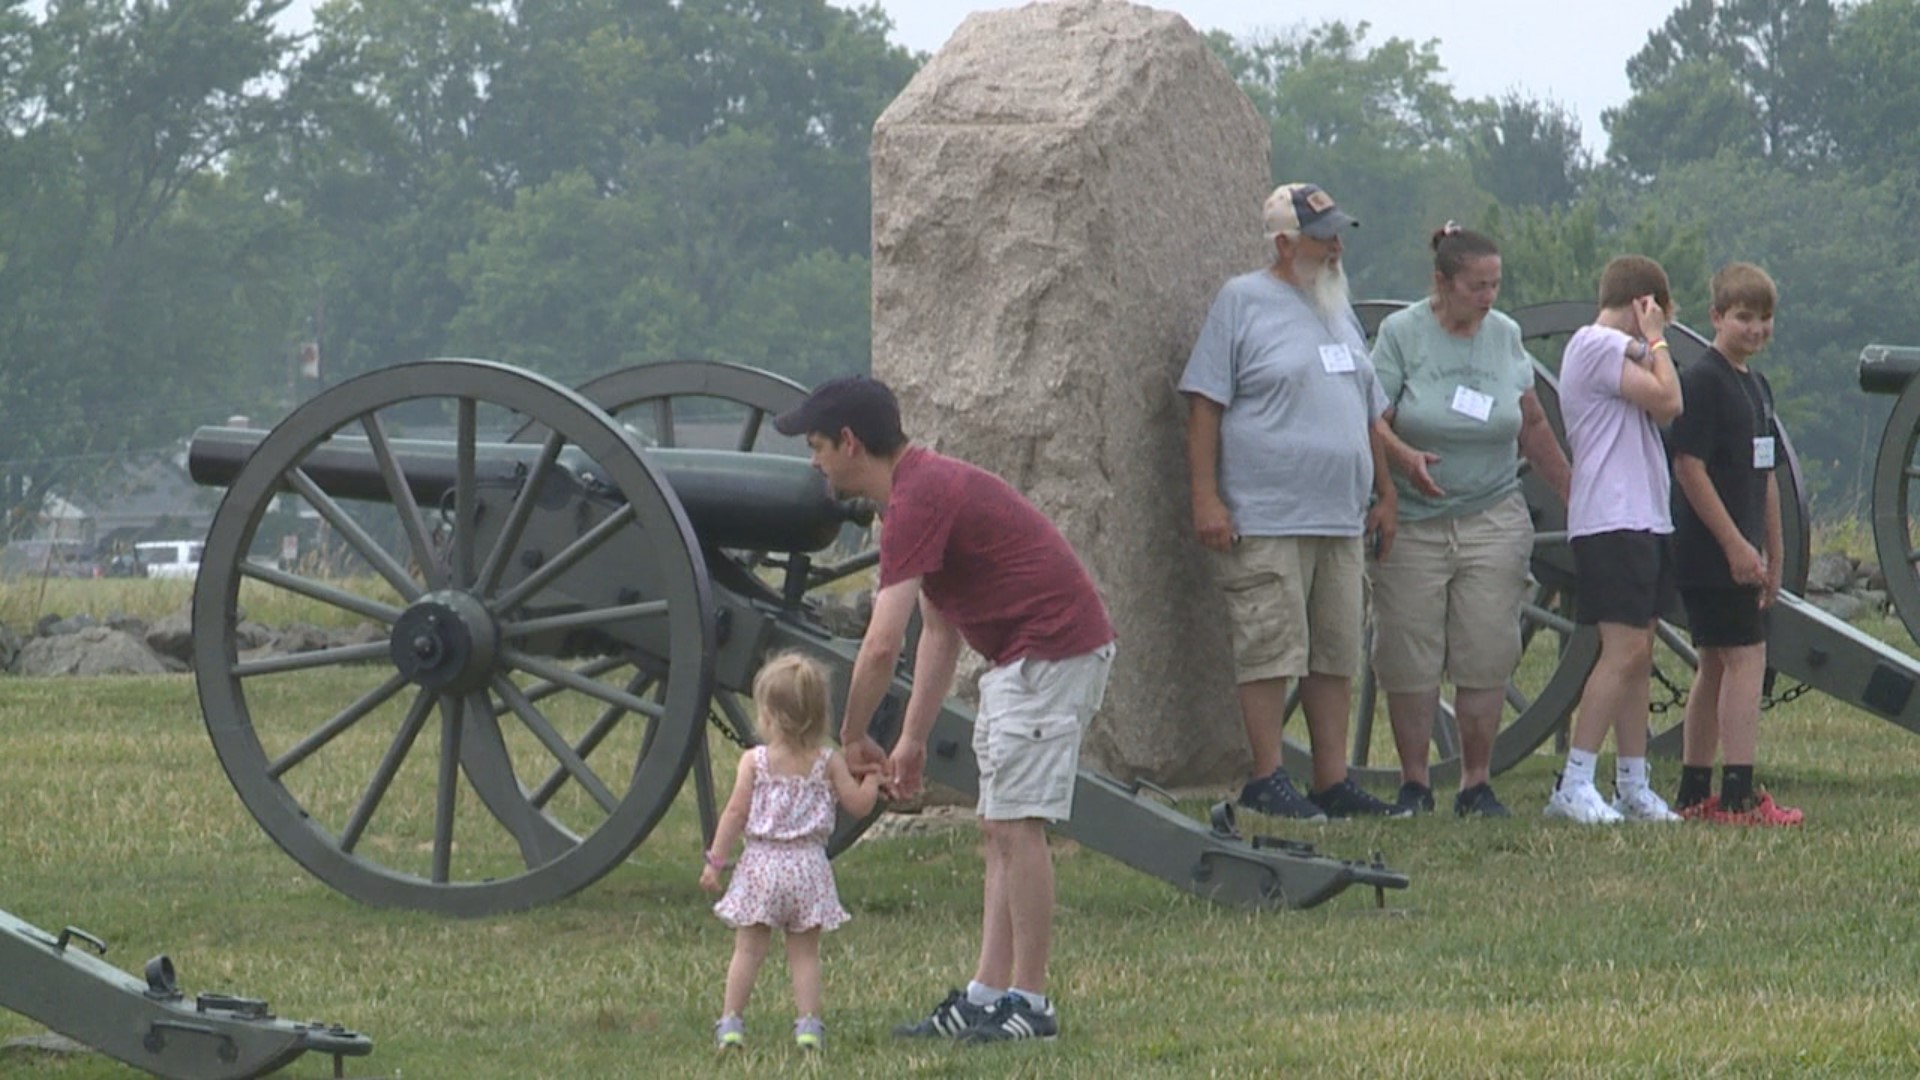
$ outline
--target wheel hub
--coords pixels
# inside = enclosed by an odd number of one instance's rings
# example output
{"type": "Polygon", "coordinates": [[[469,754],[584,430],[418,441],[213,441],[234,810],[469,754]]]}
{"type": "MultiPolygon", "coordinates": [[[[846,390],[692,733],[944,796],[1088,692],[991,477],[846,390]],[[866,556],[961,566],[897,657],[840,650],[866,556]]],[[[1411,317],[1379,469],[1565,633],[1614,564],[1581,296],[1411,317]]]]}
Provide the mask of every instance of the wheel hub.
{"type": "Polygon", "coordinates": [[[467,593],[449,590],[424,594],[397,619],[390,640],[390,655],[397,670],[406,678],[425,689],[463,693],[485,686],[494,670],[499,638],[498,625],[483,603],[467,593]]]}

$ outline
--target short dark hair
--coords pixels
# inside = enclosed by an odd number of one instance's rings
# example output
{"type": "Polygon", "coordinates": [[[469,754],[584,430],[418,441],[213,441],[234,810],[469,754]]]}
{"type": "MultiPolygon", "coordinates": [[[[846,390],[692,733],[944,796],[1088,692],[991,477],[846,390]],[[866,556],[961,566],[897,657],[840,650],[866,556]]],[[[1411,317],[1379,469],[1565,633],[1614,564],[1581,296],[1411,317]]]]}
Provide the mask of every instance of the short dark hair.
{"type": "Polygon", "coordinates": [[[1599,292],[1599,306],[1603,309],[1629,307],[1637,297],[1651,295],[1661,308],[1669,312],[1673,310],[1668,278],[1661,266],[1653,259],[1640,255],[1621,255],[1610,260],[1603,271],[1599,292]]]}
{"type": "Polygon", "coordinates": [[[1746,307],[1763,318],[1773,315],[1777,300],[1777,288],[1772,278],[1760,267],[1748,262],[1731,262],[1717,271],[1711,279],[1712,307],[1714,311],[1724,315],[1736,307],[1746,307]]]}
{"type": "Polygon", "coordinates": [[[823,435],[837,442],[843,429],[850,431],[870,453],[884,457],[891,455],[906,444],[896,397],[884,383],[865,375],[850,375],[832,379],[816,387],[801,403],[775,417],[774,426],[779,433],[790,436],[823,435]]]}

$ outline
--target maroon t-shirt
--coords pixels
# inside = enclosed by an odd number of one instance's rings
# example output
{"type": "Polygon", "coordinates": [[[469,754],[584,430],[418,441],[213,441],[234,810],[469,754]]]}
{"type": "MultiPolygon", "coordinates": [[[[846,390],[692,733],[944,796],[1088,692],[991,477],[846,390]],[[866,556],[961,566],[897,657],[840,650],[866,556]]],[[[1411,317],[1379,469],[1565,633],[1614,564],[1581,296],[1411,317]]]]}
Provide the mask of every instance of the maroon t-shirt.
{"type": "Polygon", "coordinates": [[[880,587],[920,577],[924,595],[974,649],[998,666],[1020,659],[1059,660],[1089,653],[1115,640],[1110,618],[1091,578],[1058,528],[1000,477],[964,462],[914,445],[897,461],[881,530],[880,587]]]}

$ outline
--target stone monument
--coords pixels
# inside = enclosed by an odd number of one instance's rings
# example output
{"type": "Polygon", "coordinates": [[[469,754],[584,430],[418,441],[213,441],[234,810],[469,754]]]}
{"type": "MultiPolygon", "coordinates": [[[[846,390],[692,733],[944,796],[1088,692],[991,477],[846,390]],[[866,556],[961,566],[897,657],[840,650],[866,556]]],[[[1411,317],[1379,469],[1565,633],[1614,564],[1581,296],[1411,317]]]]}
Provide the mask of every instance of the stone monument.
{"type": "Polygon", "coordinates": [[[1174,784],[1214,783],[1240,777],[1249,760],[1235,699],[1223,609],[1192,531],[1184,446],[1185,405],[1174,388],[1216,290],[1229,276],[1263,264],[1260,204],[1271,187],[1266,124],[1194,28],[1176,15],[1117,0],[1057,0],[971,15],[876,122],[873,139],[873,370],[898,391],[909,437],[1003,475],[1057,522],[1093,571],[1116,621],[1120,649],[1105,705],[1083,747],[1087,763],[1118,776],[1174,784]]]}

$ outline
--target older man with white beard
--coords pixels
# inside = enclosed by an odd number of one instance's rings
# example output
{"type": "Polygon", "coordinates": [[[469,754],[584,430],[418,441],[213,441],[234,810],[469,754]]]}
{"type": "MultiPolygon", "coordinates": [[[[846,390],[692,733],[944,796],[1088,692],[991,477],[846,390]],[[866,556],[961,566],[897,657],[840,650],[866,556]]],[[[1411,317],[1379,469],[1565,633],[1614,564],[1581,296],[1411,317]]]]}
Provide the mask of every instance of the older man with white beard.
{"type": "Polygon", "coordinates": [[[1178,387],[1189,401],[1187,440],[1194,524],[1227,602],[1232,633],[1238,700],[1253,759],[1253,775],[1240,792],[1239,805],[1268,815],[1308,819],[1396,813],[1393,807],[1359,788],[1347,775],[1346,744],[1352,678],[1362,660],[1364,542],[1379,554],[1392,545],[1397,495],[1385,467],[1382,415],[1388,404],[1370,361],[1361,327],[1348,302],[1341,236],[1358,223],[1315,184],[1293,183],[1277,187],[1265,202],[1264,218],[1273,264],[1229,280],[1216,296],[1178,387]],[[1282,732],[1289,681],[1298,678],[1312,752],[1312,791],[1302,797],[1282,765],[1282,732]]]}

